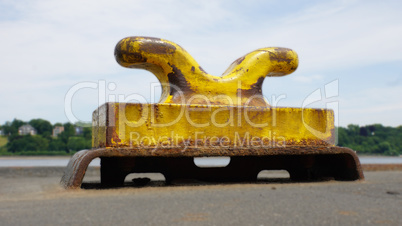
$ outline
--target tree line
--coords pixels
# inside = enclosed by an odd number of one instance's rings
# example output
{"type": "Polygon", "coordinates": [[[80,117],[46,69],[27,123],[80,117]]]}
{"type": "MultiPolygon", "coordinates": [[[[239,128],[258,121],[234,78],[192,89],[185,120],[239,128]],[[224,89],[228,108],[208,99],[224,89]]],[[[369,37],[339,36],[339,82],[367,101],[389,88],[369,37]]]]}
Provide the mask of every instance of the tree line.
{"type": "Polygon", "coordinates": [[[356,151],[361,154],[376,154],[396,156],[402,154],[402,126],[394,127],[387,127],[380,124],[376,124],[364,126],[350,124],[346,128],[338,127],[338,146],[348,147],[356,151]]]}
{"type": "MultiPolygon", "coordinates": [[[[7,144],[0,148],[0,153],[11,153],[16,154],[20,153],[27,154],[38,152],[49,153],[63,153],[68,154],[81,150],[91,148],[92,132],[91,125],[80,123],[75,124],[67,123],[57,123],[53,125],[48,121],[43,119],[33,119],[28,122],[16,119],[12,121],[0,126],[3,136],[7,138],[7,144]],[[37,135],[20,135],[18,129],[24,124],[29,124],[37,131],[37,135]],[[63,126],[65,130],[56,136],[52,136],[52,131],[57,126],[63,126]],[[82,127],[82,133],[77,134],[75,128],[82,127]]],[[[338,146],[348,147],[356,151],[360,154],[401,155],[402,153],[402,126],[394,127],[387,127],[380,124],[376,124],[364,126],[355,125],[351,124],[346,127],[337,127],[338,146]]]]}
{"type": "Polygon", "coordinates": [[[35,152],[47,153],[52,154],[53,152],[58,153],[73,153],[80,150],[91,148],[92,136],[92,129],[90,125],[86,125],[82,123],[73,124],[69,123],[57,123],[53,125],[48,121],[43,119],[33,119],[28,122],[16,119],[12,121],[0,126],[3,136],[7,137],[7,144],[3,147],[1,151],[16,154],[20,153],[29,154],[35,154],[35,152]],[[18,132],[20,127],[27,124],[32,126],[36,131],[35,135],[27,134],[29,135],[22,135],[18,132]],[[52,136],[53,129],[57,126],[64,127],[64,130],[56,136],[52,136]],[[80,127],[80,133],[76,134],[76,127],[80,127]]]}

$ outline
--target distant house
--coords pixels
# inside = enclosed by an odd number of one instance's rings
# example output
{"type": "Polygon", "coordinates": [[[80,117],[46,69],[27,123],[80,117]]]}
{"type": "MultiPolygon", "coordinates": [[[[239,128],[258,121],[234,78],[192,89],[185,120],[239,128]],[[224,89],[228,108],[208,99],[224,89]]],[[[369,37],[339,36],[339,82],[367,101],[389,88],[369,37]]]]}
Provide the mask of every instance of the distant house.
{"type": "Polygon", "coordinates": [[[3,136],[4,134],[4,130],[0,130],[0,136],[3,136]]]}
{"type": "Polygon", "coordinates": [[[37,133],[36,129],[30,125],[28,124],[26,124],[19,127],[18,131],[19,135],[36,135],[37,133]]]}
{"type": "Polygon", "coordinates": [[[83,127],[77,126],[75,128],[75,135],[82,135],[84,130],[83,131],[83,127]]]}
{"type": "Polygon", "coordinates": [[[52,135],[53,137],[57,137],[58,135],[64,131],[64,126],[56,126],[53,128],[52,135]]]}

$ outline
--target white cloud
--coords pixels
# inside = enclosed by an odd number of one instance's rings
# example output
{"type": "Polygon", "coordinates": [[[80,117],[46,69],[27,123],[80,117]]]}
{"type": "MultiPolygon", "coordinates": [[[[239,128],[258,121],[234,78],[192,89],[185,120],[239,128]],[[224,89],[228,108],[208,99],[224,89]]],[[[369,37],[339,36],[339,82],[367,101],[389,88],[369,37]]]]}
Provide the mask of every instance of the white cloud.
{"type": "Polygon", "coordinates": [[[402,101],[399,99],[402,95],[402,85],[397,86],[389,86],[366,89],[354,91],[351,91],[345,95],[339,100],[340,106],[340,111],[341,125],[345,126],[348,124],[359,124],[361,125],[372,124],[376,122],[380,122],[386,125],[402,125],[402,118],[400,117],[402,114],[402,101]]]}

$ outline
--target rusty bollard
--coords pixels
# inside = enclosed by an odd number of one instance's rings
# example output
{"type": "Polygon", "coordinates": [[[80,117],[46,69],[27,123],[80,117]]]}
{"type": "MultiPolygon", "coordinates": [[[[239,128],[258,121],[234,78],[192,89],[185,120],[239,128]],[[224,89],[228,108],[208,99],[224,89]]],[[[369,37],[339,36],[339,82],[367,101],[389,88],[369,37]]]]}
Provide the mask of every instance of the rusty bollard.
{"type": "Polygon", "coordinates": [[[154,104],[142,103],[106,103],[93,112],[93,149],[77,152],[71,159],[62,178],[61,183],[65,188],[80,188],[89,163],[95,158],[101,157],[101,186],[122,186],[125,178],[129,173],[158,172],[164,174],[167,184],[175,179],[193,179],[205,181],[231,182],[256,181],[258,173],[263,170],[287,170],[292,181],[313,181],[331,178],[338,180],[355,180],[364,179],[359,160],[353,150],[335,146],[334,111],[325,109],[271,107],[263,96],[261,88],[265,77],[282,76],[295,72],[298,65],[298,56],[294,51],[284,48],[262,48],[249,53],[233,62],[221,77],[214,76],[205,72],[191,56],[177,44],[163,39],[144,37],[128,37],[117,43],[115,50],[115,57],[118,63],[124,67],[145,69],[153,73],[159,80],[162,86],[162,94],[159,103],[154,104]],[[230,156],[230,163],[227,167],[200,168],[195,165],[193,158],[207,156],[230,156]]]}

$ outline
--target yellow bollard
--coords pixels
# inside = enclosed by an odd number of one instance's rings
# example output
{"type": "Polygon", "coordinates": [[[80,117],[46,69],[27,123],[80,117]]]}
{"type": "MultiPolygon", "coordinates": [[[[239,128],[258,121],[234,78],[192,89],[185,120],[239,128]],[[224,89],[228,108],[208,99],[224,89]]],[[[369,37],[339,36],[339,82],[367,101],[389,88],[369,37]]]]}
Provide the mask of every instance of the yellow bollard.
{"type": "Polygon", "coordinates": [[[249,53],[233,62],[221,77],[211,75],[205,72],[191,56],[179,45],[163,39],[144,37],[130,37],[122,39],[115,47],[115,57],[118,63],[124,67],[145,69],[153,73],[161,83],[162,93],[159,103],[154,104],[140,103],[106,103],[93,112],[93,149],[79,152],[72,158],[62,179],[63,186],[70,188],[80,187],[87,166],[92,158],[101,157],[101,184],[105,186],[122,186],[126,175],[133,172],[161,172],[165,177],[167,182],[177,179],[196,179],[210,181],[256,181],[259,171],[269,169],[283,169],[288,171],[292,180],[320,180],[326,178],[333,178],[339,180],[355,180],[364,178],[358,158],[352,150],[335,146],[334,111],[326,109],[296,108],[280,108],[270,106],[263,96],[261,87],[265,77],[282,76],[292,73],[297,69],[299,59],[295,51],[285,48],[262,48],[249,53]],[[193,158],[203,156],[228,156],[232,159],[226,168],[199,168],[194,165],[193,158]]]}

